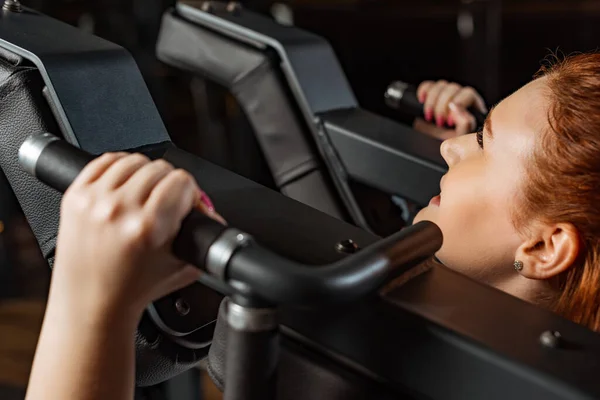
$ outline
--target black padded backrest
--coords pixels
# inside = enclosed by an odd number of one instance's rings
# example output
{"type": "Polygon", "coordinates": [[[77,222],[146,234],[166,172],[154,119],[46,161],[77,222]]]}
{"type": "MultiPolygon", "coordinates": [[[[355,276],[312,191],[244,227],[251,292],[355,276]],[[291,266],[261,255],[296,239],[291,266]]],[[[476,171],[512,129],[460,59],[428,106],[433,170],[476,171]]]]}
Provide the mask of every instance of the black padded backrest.
{"type": "Polygon", "coordinates": [[[59,130],[51,111],[44,98],[42,92],[45,85],[37,69],[12,53],[0,50],[0,167],[6,176],[36,237],[43,254],[47,258],[53,254],[58,227],[61,195],[43,184],[22,170],[18,164],[18,149],[25,139],[31,134],[43,132],[58,132],[59,130]]]}
{"type": "MultiPolygon", "coordinates": [[[[237,141],[251,134],[248,130],[253,131],[276,186],[284,195],[331,215],[383,236],[396,232],[405,222],[387,194],[367,186],[349,181],[346,167],[341,161],[323,125],[317,122],[319,113],[333,109],[354,109],[358,104],[332,49],[323,38],[294,27],[284,27],[265,17],[245,10],[235,17],[223,12],[203,13],[190,3],[181,0],[175,8],[164,15],[157,47],[157,57],[170,65],[193,73],[228,90],[236,100],[252,129],[239,129],[232,133],[237,141]]],[[[227,116],[219,118],[219,128],[210,133],[207,129],[199,131],[201,136],[224,136],[221,127],[228,124],[227,116]]],[[[251,145],[244,149],[246,158],[256,158],[251,145]]],[[[210,119],[210,113],[199,111],[206,119],[210,119]]],[[[238,144],[228,144],[232,151],[238,144]]],[[[350,161],[360,164],[360,157],[350,161]]]]}
{"type": "Polygon", "coordinates": [[[223,86],[231,92],[242,108],[256,135],[263,154],[269,166],[275,182],[279,190],[288,197],[295,199],[337,218],[348,219],[347,211],[343,207],[315,146],[304,133],[306,129],[302,117],[295,113],[295,104],[281,83],[277,63],[269,58],[272,54],[266,54],[249,47],[245,48],[234,42],[229,43],[217,34],[196,26],[168,12],[163,18],[160,37],[157,46],[157,56],[164,62],[185,70],[191,71],[223,86]]]}

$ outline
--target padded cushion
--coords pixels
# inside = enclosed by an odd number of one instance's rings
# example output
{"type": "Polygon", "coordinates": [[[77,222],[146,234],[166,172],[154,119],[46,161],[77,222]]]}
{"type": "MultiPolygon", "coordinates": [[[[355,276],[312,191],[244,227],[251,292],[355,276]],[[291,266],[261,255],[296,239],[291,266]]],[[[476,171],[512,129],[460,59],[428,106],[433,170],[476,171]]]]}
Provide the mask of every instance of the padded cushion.
{"type": "Polygon", "coordinates": [[[22,170],[18,164],[18,149],[25,139],[31,134],[43,132],[57,133],[59,131],[49,108],[39,106],[46,103],[41,93],[44,85],[38,70],[25,64],[20,60],[12,58],[10,62],[3,60],[0,64],[0,144],[0,167],[5,174],[37,239],[43,254],[47,258],[52,255],[55,244],[58,227],[61,195],[22,170]]]}
{"type": "Polygon", "coordinates": [[[327,172],[311,139],[305,136],[303,121],[297,114],[285,87],[281,83],[278,67],[272,64],[268,54],[224,40],[221,36],[167,13],[164,17],[157,46],[157,57],[168,64],[203,75],[227,88],[238,101],[253,129],[277,186],[283,193],[292,198],[337,218],[345,220],[347,216],[337,197],[327,172]],[[303,195],[309,191],[311,196],[303,195]],[[286,190],[289,185],[294,187],[286,190]]]}

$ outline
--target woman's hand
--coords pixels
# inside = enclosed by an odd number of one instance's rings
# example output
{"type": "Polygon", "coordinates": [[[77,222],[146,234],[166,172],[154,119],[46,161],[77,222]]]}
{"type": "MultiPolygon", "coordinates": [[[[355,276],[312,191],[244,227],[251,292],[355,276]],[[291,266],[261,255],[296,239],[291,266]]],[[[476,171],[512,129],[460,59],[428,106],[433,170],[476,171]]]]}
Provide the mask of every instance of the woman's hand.
{"type": "Polygon", "coordinates": [[[144,310],[149,303],[194,282],[201,274],[198,269],[175,258],[171,253],[171,245],[186,215],[195,207],[219,222],[225,223],[214,211],[211,203],[190,174],[176,169],[164,160],[151,161],[141,154],[107,153],[88,164],[75,180],[63,197],[55,263],[45,315],[31,374],[26,399],[35,400],[43,398],[81,400],[129,400],[133,398],[135,383],[135,331],[144,310]]]}
{"type": "Polygon", "coordinates": [[[487,108],[483,99],[476,90],[470,87],[464,87],[456,83],[440,80],[436,81],[424,81],[418,86],[417,93],[419,101],[423,104],[425,120],[419,118],[415,120],[414,126],[417,130],[443,140],[472,132],[476,127],[475,118],[466,109],[473,107],[483,113],[487,113],[487,108]]]}
{"type": "Polygon", "coordinates": [[[171,246],[185,216],[195,207],[224,224],[221,217],[216,214],[210,202],[189,173],[176,169],[164,160],[151,161],[141,154],[107,153],[91,162],[76,179],[64,195],[61,210],[61,219],[57,243],[56,261],[52,281],[50,301],[65,298],[58,302],[71,308],[74,302],[81,312],[106,314],[119,313],[130,319],[139,318],[148,303],[193,283],[201,275],[198,269],[175,258],[171,253],[171,246]]]}

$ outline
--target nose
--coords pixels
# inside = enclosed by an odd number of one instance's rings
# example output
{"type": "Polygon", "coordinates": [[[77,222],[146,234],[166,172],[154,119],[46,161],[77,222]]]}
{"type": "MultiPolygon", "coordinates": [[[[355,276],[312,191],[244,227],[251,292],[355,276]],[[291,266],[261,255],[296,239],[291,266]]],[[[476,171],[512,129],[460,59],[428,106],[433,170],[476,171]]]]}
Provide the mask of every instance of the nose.
{"type": "Polygon", "coordinates": [[[442,157],[449,167],[455,165],[459,160],[459,153],[456,147],[457,138],[447,139],[447,140],[443,141],[440,147],[440,152],[442,157]]]}
{"type": "Polygon", "coordinates": [[[468,134],[445,140],[441,145],[440,150],[442,156],[450,168],[455,165],[470,154],[476,152],[479,148],[474,138],[474,134],[468,134]]]}

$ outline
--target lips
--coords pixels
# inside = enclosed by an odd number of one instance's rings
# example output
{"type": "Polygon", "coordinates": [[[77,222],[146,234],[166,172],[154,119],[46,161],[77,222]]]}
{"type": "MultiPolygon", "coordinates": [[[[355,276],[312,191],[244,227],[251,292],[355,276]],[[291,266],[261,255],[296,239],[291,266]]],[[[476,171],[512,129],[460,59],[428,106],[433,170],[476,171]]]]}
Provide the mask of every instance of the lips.
{"type": "MultiPolygon", "coordinates": [[[[440,194],[436,196],[431,199],[429,205],[439,206],[440,205],[441,197],[441,192],[440,194]]],[[[446,175],[445,175],[441,178],[440,183],[440,191],[442,191],[443,183],[446,175]]]]}

